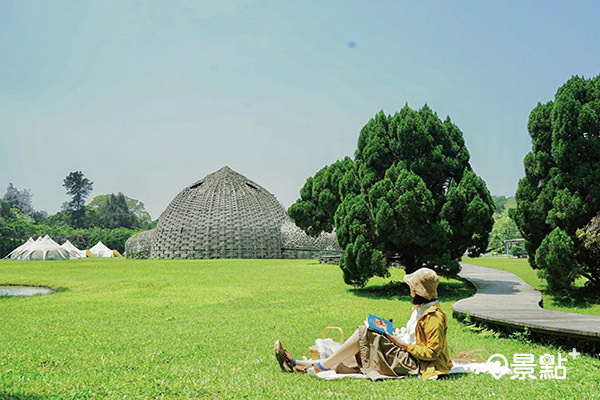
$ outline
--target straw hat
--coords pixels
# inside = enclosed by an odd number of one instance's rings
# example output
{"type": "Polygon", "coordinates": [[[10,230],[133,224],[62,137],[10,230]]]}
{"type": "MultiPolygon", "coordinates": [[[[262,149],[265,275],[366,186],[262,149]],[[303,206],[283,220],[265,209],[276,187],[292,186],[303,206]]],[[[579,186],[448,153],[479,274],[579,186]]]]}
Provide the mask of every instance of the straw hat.
{"type": "Polygon", "coordinates": [[[431,300],[437,297],[437,289],[439,282],[439,278],[435,271],[428,268],[421,268],[415,272],[404,276],[404,280],[409,286],[413,297],[415,293],[427,299],[431,300]]]}

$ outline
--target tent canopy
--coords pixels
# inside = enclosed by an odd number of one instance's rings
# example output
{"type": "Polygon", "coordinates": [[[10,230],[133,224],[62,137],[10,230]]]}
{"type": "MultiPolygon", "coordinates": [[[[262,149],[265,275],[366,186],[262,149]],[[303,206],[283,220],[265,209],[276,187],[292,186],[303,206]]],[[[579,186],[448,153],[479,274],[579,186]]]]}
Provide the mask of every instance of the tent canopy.
{"type": "Polygon", "coordinates": [[[35,241],[31,236],[26,242],[19,246],[11,252],[6,256],[3,258],[8,259],[15,259],[13,258],[29,245],[32,243],[35,243],[35,241]]]}
{"type": "Polygon", "coordinates": [[[96,244],[96,245],[89,249],[92,254],[96,257],[112,257],[114,256],[113,251],[106,246],[100,241],[96,244]]]}
{"type": "Polygon", "coordinates": [[[46,236],[35,241],[29,241],[24,244],[10,253],[10,258],[14,260],[28,261],[33,260],[69,260],[70,256],[69,252],[60,246],[47,235],[46,236]]]}
{"type": "Polygon", "coordinates": [[[66,241],[61,246],[61,247],[68,251],[72,259],[73,258],[85,258],[86,256],[86,251],[84,250],[80,250],[76,247],[68,240],[66,241]]]}

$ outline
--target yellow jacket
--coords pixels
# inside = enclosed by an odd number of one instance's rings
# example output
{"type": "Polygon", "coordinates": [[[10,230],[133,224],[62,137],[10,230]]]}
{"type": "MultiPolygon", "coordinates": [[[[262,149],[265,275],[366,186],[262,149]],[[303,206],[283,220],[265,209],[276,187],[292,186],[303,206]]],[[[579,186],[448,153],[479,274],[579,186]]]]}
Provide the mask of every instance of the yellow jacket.
{"type": "Polygon", "coordinates": [[[423,378],[428,378],[437,375],[447,375],[452,367],[446,338],[447,332],[447,319],[446,315],[440,307],[438,302],[428,308],[418,320],[415,333],[416,340],[416,344],[408,344],[407,351],[420,360],[421,372],[423,378]]]}

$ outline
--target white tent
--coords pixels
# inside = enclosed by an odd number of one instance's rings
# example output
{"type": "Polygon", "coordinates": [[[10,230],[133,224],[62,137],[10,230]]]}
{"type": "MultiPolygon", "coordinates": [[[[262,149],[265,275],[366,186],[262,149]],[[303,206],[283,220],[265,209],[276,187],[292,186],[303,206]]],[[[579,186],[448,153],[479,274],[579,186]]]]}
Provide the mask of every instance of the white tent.
{"type": "Polygon", "coordinates": [[[15,259],[17,255],[32,243],[36,242],[35,241],[31,236],[26,242],[19,246],[11,252],[6,256],[3,258],[8,259],[15,259]]]}
{"type": "Polygon", "coordinates": [[[36,260],[70,260],[70,255],[68,251],[64,249],[54,241],[47,235],[45,237],[30,243],[28,242],[19,252],[12,255],[10,259],[23,261],[36,260]]]}
{"type": "Polygon", "coordinates": [[[89,249],[92,254],[96,257],[112,257],[114,256],[113,251],[106,246],[100,241],[96,244],[96,245],[89,249]]]}
{"type": "Polygon", "coordinates": [[[73,258],[85,258],[86,256],[86,251],[84,250],[80,250],[73,245],[69,240],[65,241],[61,246],[61,247],[68,251],[72,259],[73,258]]]}

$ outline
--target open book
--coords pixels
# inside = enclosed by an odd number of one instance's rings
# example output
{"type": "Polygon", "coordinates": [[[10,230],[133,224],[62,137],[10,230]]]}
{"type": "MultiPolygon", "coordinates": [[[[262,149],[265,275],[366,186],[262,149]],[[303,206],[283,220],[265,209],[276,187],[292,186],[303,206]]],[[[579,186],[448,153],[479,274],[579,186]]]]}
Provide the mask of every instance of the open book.
{"type": "Polygon", "coordinates": [[[386,332],[393,336],[393,325],[392,321],[386,320],[371,314],[369,314],[367,320],[369,328],[377,331],[382,333],[386,332]]]}

